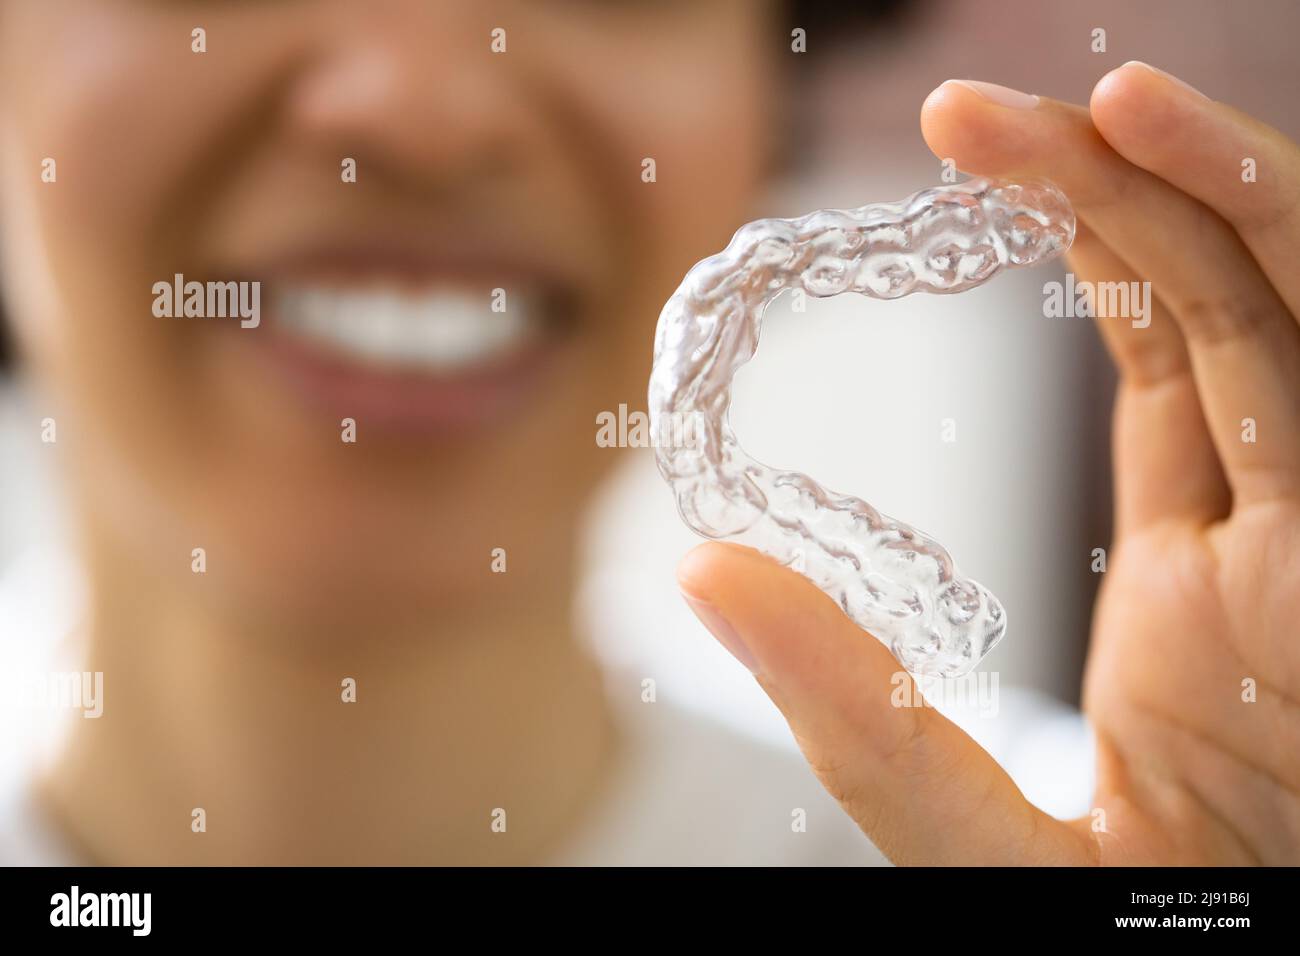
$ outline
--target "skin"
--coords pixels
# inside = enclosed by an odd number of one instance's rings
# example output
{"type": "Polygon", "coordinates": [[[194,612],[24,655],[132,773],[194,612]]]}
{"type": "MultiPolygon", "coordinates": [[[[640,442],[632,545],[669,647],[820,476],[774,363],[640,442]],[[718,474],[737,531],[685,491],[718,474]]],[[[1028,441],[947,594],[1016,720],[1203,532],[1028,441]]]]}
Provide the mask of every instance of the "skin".
{"type": "Polygon", "coordinates": [[[623,453],[595,445],[597,411],[642,406],[654,317],[686,268],[727,241],[767,174],[770,65],[759,57],[772,9],[740,0],[655,7],[553,4],[329,0],[204,5],[123,0],[0,0],[0,284],[26,366],[56,419],[76,532],[89,581],[85,669],[105,672],[105,718],[73,722],[67,747],[43,786],[44,806],[86,858],[105,863],[462,863],[542,860],[597,794],[619,752],[598,669],[572,626],[578,519],[592,490],[623,453]],[[266,259],[324,236],[350,242],[358,236],[507,249],[537,256],[575,292],[578,304],[544,385],[509,417],[468,433],[417,439],[361,424],[358,445],[341,444],[337,417],[319,416],[258,368],[245,331],[151,316],[152,284],[173,274],[254,277],[266,259]],[[490,833],[493,808],[508,808],[510,840],[490,833]],[[489,53],[489,32],[508,25],[507,54],[489,53]],[[190,833],[193,807],[207,811],[208,839],[190,833]],[[340,184],[341,157],[358,160],[357,184],[340,184]],[[489,573],[494,547],[507,549],[508,576],[489,573]],[[357,679],[358,704],[340,704],[342,678],[357,679]],[[190,51],[194,25],[207,29],[208,53],[190,51]],[[57,159],[58,183],[40,182],[41,160],[57,159]],[[207,550],[207,573],[191,573],[191,549],[207,550]],[[643,157],[657,160],[658,182],[641,182],[643,157]]]}
{"type": "Polygon", "coordinates": [[[1101,77],[1086,107],[1040,99],[1032,109],[1004,107],[960,83],[944,83],[925,101],[920,126],[932,151],[975,175],[1052,178],[1071,197],[1081,224],[1069,263],[1079,281],[1150,281],[1156,304],[1151,327],[1137,330],[1126,318],[1097,320],[1121,376],[1114,421],[1116,535],[1095,616],[1083,701],[1098,743],[1096,814],[1060,822],[1033,808],[989,755],[933,709],[891,707],[896,660],[848,621],[830,600],[802,577],[747,549],[712,542],[687,555],[678,574],[684,591],[720,640],[745,662],[788,721],[806,757],[828,789],[892,861],[910,864],[1295,864],[1300,858],[1300,578],[1300,292],[1300,149],[1278,132],[1142,64],[1128,64],[1101,77]],[[1257,160],[1258,182],[1242,183],[1242,157],[1257,160]],[[1242,418],[1257,421],[1257,442],[1242,442],[1242,418]],[[1257,700],[1242,700],[1246,678],[1253,679],[1257,700]]]}

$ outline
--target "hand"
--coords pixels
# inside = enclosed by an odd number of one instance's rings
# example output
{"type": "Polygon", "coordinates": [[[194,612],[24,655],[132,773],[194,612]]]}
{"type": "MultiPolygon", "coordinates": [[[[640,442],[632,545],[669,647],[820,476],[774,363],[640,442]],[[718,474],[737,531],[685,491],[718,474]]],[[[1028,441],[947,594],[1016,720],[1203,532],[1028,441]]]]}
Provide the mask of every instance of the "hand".
{"type": "Polygon", "coordinates": [[[1096,319],[1121,376],[1114,419],[1116,536],[1096,611],[1083,702],[1098,737],[1096,806],[1104,812],[1105,830],[1094,831],[1093,816],[1061,822],[1032,807],[991,757],[933,709],[890,705],[898,663],[806,579],[751,550],[711,542],[685,558],[678,577],[704,621],[751,669],[785,717],[821,782],[890,859],[899,864],[1273,864],[1300,862],[1300,323],[1300,149],[1281,134],[1145,65],[1132,63],[1103,76],[1086,108],[950,82],[936,89],[922,109],[922,130],[933,152],[971,173],[1007,178],[1049,177],[1074,201],[1080,228],[1068,261],[1079,282],[1151,282],[1153,309],[1147,328],[1124,317],[1096,319]],[[1243,182],[1243,159],[1254,159],[1258,181],[1243,182]],[[1254,682],[1256,702],[1242,700],[1247,678],[1254,682]]]}

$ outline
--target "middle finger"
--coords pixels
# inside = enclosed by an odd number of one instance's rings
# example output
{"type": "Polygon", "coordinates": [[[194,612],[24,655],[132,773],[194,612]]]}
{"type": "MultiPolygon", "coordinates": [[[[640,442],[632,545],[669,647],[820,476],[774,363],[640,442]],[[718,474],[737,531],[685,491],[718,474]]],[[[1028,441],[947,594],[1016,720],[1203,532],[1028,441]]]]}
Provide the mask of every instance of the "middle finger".
{"type": "MultiPolygon", "coordinates": [[[[1049,177],[1069,195],[1082,222],[1152,285],[1152,292],[1166,303],[1181,329],[1194,369],[1203,413],[1237,501],[1265,499],[1296,490],[1289,486],[1300,472],[1300,442],[1250,443],[1242,440],[1246,418],[1280,436],[1300,432],[1300,410],[1290,396],[1300,372],[1300,332],[1240,237],[1218,215],[1172,185],[1121,158],[1102,140],[1085,109],[1041,98],[1014,99],[998,92],[996,101],[976,86],[950,80],[931,94],[922,112],[922,129],[933,152],[972,172],[1006,178],[1049,177]]],[[[1122,324],[1119,332],[1108,337],[1114,349],[1135,348],[1149,329],[1120,316],[1099,320],[1122,324]]]]}

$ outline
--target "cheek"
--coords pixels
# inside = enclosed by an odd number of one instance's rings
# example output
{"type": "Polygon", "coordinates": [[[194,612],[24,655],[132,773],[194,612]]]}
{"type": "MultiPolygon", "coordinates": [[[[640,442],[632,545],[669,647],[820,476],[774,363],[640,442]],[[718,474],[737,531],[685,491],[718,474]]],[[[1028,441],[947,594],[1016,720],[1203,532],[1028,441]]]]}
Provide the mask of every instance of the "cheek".
{"type": "Polygon", "coordinates": [[[0,47],[4,180],[0,185],[6,293],[14,297],[14,311],[39,327],[24,333],[38,362],[59,364],[63,373],[85,376],[87,388],[113,385],[92,382],[97,369],[164,368],[185,350],[177,331],[149,322],[152,284],[183,264],[186,237],[211,214],[201,202],[214,191],[200,187],[221,177],[221,157],[230,155],[229,129],[248,98],[287,53],[269,28],[261,36],[233,13],[206,10],[203,19],[210,34],[237,37],[238,59],[218,46],[201,55],[191,51],[192,10],[186,5],[66,0],[54,5],[32,0],[13,0],[4,9],[0,47]],[[41,181],[45,160],[55,163],[56,182],[41,181]]]}
{"type": "MultiPolygon", "coordinates": [[[[770,161],[766,125],[773,111],[771,79],[748,47],[681,52],[683,62],[667,72],[657,60],[621,83],[592,84],[600,95],[591,107],[599,116],[601,140],[609,144],[598,154],[600,161],[617,163],[618,201],[624,215],[634,216],[640,250],[678,271],[724,246],[733,231],[753,213],[753,200],[770,161]]],[[[610,77],[626,75],[611,66],[610,77]]]]}

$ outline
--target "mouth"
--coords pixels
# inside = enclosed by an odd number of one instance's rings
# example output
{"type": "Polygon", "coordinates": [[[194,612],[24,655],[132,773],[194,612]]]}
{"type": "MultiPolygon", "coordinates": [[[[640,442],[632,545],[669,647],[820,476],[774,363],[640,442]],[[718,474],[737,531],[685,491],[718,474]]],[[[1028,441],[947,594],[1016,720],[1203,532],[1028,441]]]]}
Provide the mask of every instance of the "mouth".
{"type": "Polygon", "coordinates": [[[525,411],[553,372],[557,356],[572,333],[577,294],[572,286],[549,275],[502,270],[494,277],[483,271],[407,268],[391,257],[383,264],[352,258],[341,269],[337,261],[324,268],[299,268],[276,273],[264,281],[262,329],[240,330],[236,338],[250,337],[271,373],[307,408],[385,430],[435,432],[485,427],[525,411]]]}
{"type": "Polygon", "coordinates": [[[545,296],[535,291],[500,296],[498,306],[492,307],[486,290],[478,294],[465,289],[439,288],[408,292],[389,284],[367,289],[337,288],[315,284],[282,283],[273,290],[272,307],[278,334],[341,361],[368,365],[379,371],[407,371],[435,377],[455,375],[499,361],[527,349],[544,335],[545,296]]]}

